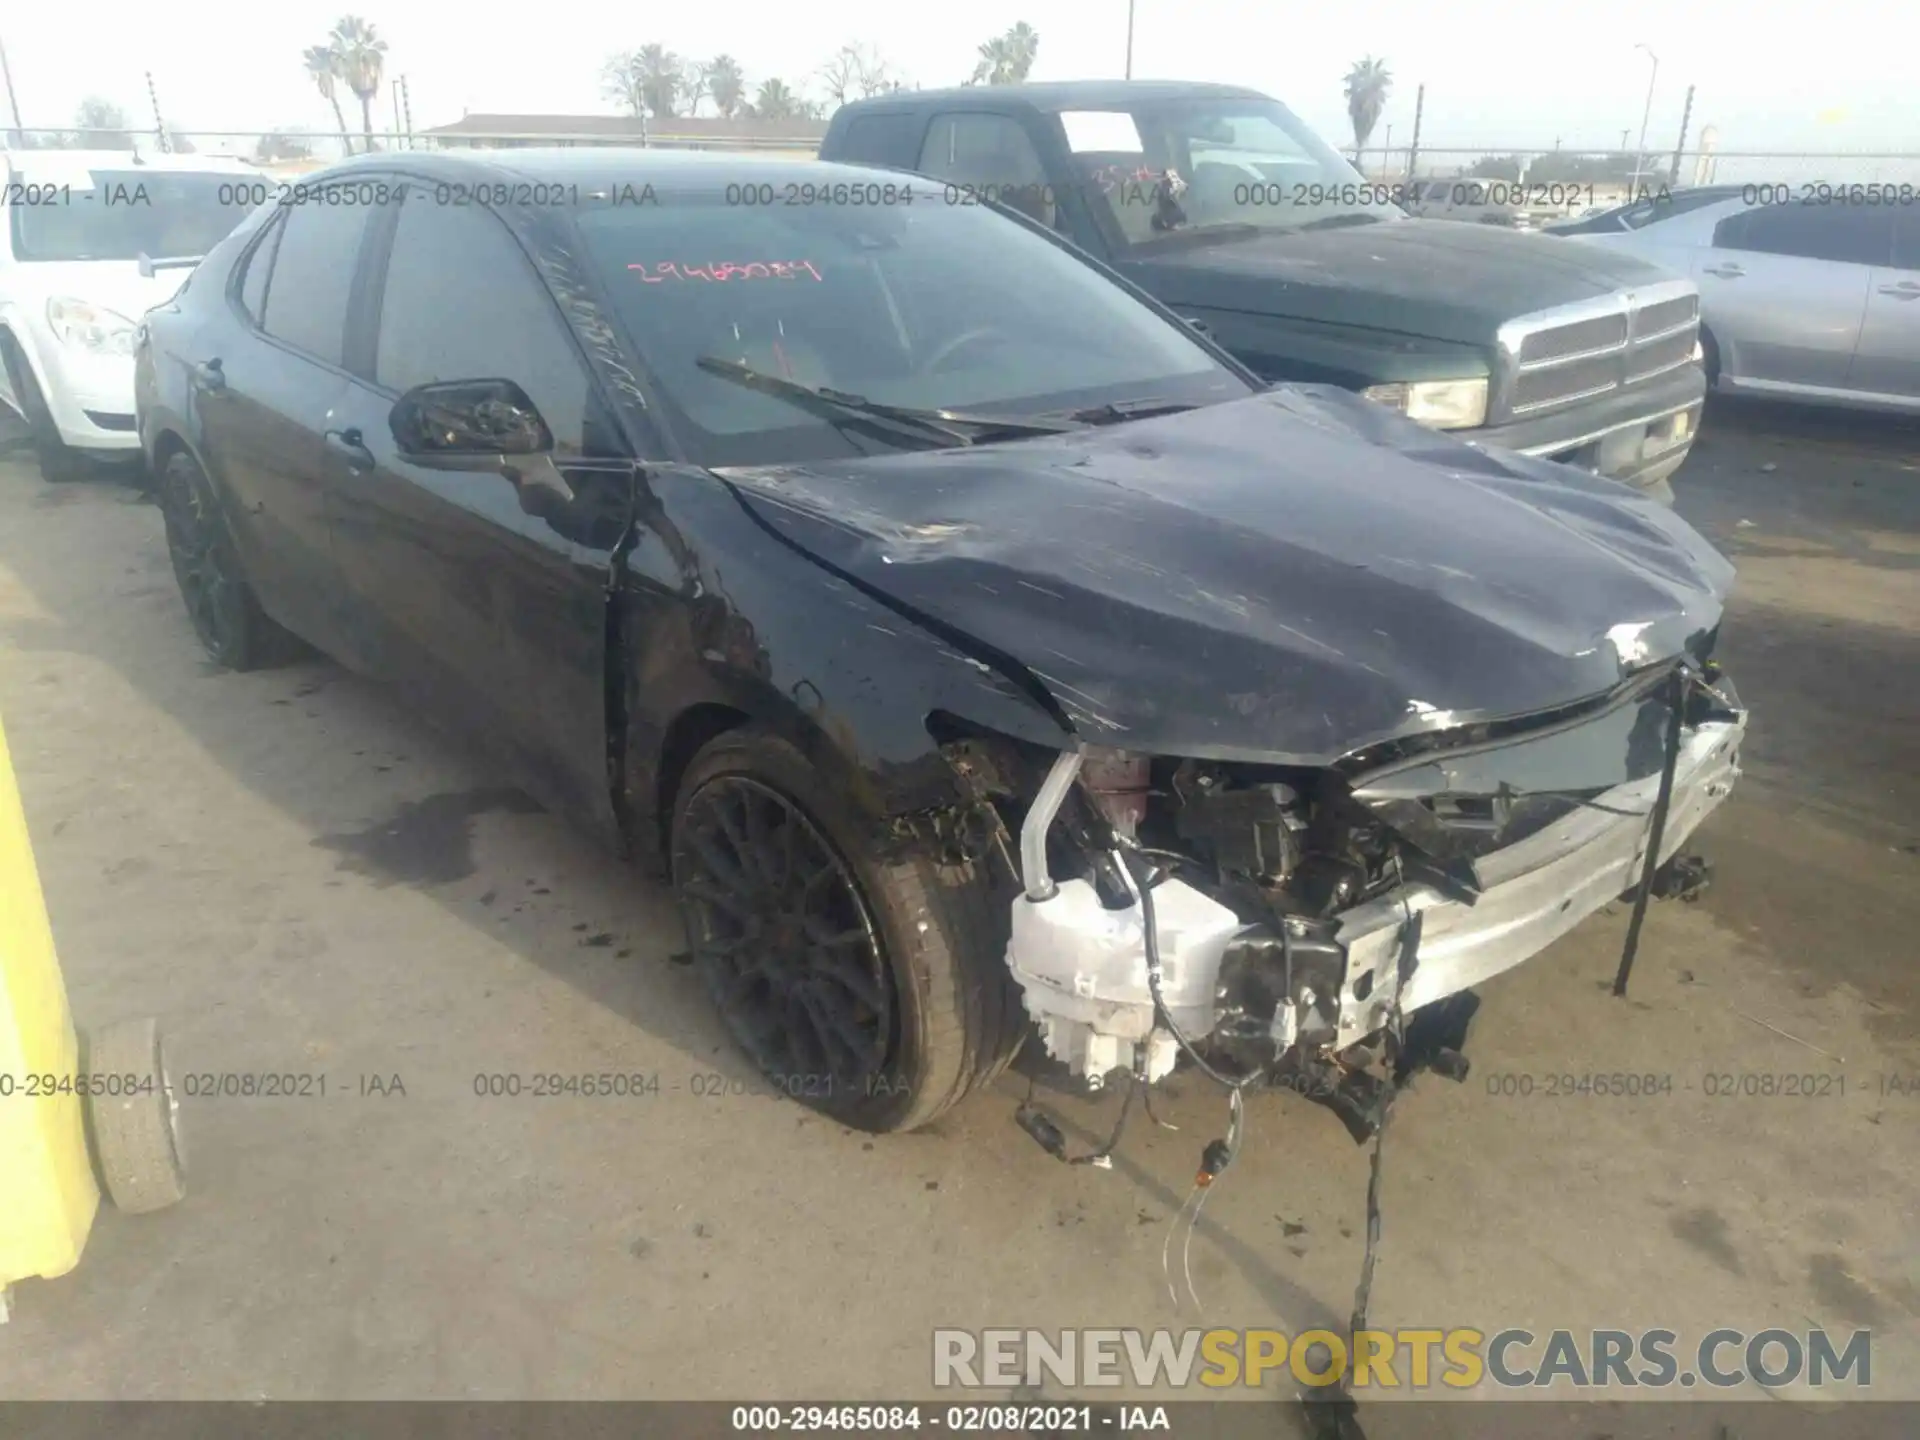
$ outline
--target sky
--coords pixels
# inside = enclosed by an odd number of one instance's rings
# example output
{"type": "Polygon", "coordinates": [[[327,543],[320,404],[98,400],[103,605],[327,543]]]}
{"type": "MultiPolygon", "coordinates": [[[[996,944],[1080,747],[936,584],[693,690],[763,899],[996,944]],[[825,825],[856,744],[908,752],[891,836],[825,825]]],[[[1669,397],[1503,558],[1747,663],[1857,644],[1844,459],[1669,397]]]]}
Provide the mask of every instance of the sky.
{"type": "MultiPolygon", "coordinates": [[[[1899,9],[1880,0],[1827,0],[1772,6],[1726,0],[1594,0],[1534,13],[1498,0],[1374,0],[1368,4],[1276,4],[1253,0],[1135,0],[1134,75],[1247,84],[1279,97],[1331,141],[1351,143],[1340,84],[1345,71],[1365,54],[1384,59],[1395,82],[1373,145],[1410,138],[1417,86],[1427,86],[1422,147],[1617,149],[1623,132],[1638,136],[1653,66],[1641,43],[1660,57],[1647,136],[1650,150],[1672,149],[1689,83],[1698,86],[1691,131],[1714,125],[1720,150],[1920,151],[1920,100],[1910,44],[1882,44],[1899,9]]],[[[547,0],[510,10],[442,0],[360,0],[388,47],[388,76],[406,75],[415,129],[457,120],[465,113],[616,113],[601,92],[599,70],[609,54],[655,41],[688,58],[732,53],[753,82],[774,75],[821,93],[811,75],[844,42],[872,45],[902,78],[931,87],[965,80],[979,42],[1023,19],[1041,35],[1034,80],[1118,77],[1125,67],[1128,0],[977,0],[965,5],[923,5],[904,0],[811,0],[807,4],[652,5],[627,11],[592,0],[547,0]]],[[[59,6],[21,1],[0,6],[0,30],[26,126],[68,125],[81,99],[97,94],[151,125],[145,75],[151,72],[168,125],[186,132],[334,127],[329,108],[302,72],[301,50],[324,39],[342,0],[160,4],[114,0],[59,6]]],[[[393,125],[384,83],[374,127],[393,125]]]]}

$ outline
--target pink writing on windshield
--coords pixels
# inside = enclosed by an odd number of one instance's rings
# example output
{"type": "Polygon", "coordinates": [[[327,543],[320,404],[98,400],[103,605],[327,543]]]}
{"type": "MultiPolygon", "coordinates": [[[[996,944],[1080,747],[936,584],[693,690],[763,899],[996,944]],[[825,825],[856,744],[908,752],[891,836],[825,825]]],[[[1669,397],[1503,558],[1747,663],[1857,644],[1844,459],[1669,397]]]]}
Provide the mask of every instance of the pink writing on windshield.
{"type": "Polygon", "coordinates": [[[788,280],[810,277],[819,282],[824,279],[812,262],[806,260],[740,263],[726,262],[709,262],[703,265],[694,265],[683,262],[631,263],[626,268],[636,273],[644,283],[655,284],[673,280],[697,280],[705,282],[722,282],[737,279],[770,278],[788,280]]]}

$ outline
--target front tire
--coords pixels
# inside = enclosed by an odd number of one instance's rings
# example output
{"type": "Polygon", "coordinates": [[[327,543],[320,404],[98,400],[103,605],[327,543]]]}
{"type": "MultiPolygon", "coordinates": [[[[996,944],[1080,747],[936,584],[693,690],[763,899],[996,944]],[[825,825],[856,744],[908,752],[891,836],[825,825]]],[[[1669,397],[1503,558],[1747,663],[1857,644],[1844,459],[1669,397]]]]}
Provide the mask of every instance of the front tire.
{"type": "Polygon", "coordinates": [[[51,412],[30,365],[12,337],[8,336],[0,344],[0,359],[7,367],[10,388],[19,402],[43,479],[49,483],[63,483],[83,478],[89,468],[85,455],[62,440],[51,412]]]}
{"type": "Polygon", "coordinates": [[[1004,959],[1010,917],[978,866],[946,864],[922,853],[879,845],[873,824],[790,743],[755,726],[722,734],[696,756],[679,789],[671,822],[672,875],[695,961],[733,1039],[781,1091],[856,1128],[876,1132],[908,1131],[927,1124],[1003,1071],[1025,1034],[1025,1013],[1004,959]]]}
{"type": "Polygon", "coordinates": [[[195,634],[212,660],[226,668],[245,672],[289,659],[295,648],[292,637],[264,614],[241,566],[204,473],[188,452],[180,451],[171,455],[159,474],[158,493],[173,570],[195,634]]]}

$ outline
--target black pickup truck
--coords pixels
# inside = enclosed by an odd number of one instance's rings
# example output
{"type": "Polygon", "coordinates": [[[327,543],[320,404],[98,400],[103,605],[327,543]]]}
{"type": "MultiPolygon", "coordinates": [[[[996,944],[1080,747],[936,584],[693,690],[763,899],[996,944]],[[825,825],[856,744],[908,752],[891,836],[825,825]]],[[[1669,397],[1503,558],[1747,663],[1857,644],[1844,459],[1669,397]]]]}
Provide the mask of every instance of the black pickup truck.
{"type": "Polygon", "coordinates": [[[1698,349],[1698,294],[1693,284],[1628,257],[1489,226],[1409,217],[1395,185],[1370,182],[1279,102],[1250,89],[1184,82],[1098,81],[907,91],[843,106],[832,119],[820,158],[916,172],[944,181],[947,204],[1001,203],[1061,232],[1087,253],[1202,327],[1269,380],[1317,381],[1357,390],[1432,427],[1599,472],[1670,498],[1667,481],[1691,449],[1706,386],[1698,349]]]}

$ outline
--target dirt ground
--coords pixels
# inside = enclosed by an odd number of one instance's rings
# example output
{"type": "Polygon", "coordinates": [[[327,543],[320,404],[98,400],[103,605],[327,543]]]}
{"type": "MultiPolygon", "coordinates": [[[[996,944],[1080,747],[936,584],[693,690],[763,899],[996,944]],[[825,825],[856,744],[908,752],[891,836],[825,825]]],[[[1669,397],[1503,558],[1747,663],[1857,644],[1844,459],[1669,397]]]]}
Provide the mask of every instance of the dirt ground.
{"type": "MultiPolygon", "coordinates": [[[[1136,1124],[1112,1173],[1055,1165],[1011,1121],[1025,1081],[1012,1076],[927,1132],[888,1140],[851,1133],[763,1090],[727,1046],[688,969],[668,896],[526,804],[377,689],[320,660],[260,675],[220,674],[201,657],[175,593],[155,508],[118,479],[45,487],[8,429],[0,458],[0,699],[77,1017],[159,1016],[177,1075],[324,1074],[325,1098],[184,1098],[192,1193],[179,1208],[143,1218],[103,1211],[80,1269],[56,1282],[23,1282],[0,1340],[0,1395],[22,1398],[929,1398],[935,1327],[1188,1327],[1203,1317],[1168,1299],[1161,1248],[1203,1146],[1226,1122],[1219,1091],[1183,1078],[1160,1109],[1180,1132],[1136,1124]],[[481,1097],[475,1076],[545,1072],[658,1075],[658,1093],[620,1098],[481,1097]]],[[[1676,482],[1681,508],[1736,558],[1741,574],[1721,653],[1754,715],[1743,782],[1700,837],[1718,880],[1701,904],[1653,907],[1630,1000],[1607,994],[1627,920],[1620,905],[1485,991],[1464,1085],[1426,1076],[1401,1100],[1385,1155],[1384,1239],[1372,1315],[1380,1326],[1563,1327],[1873,1330],[1875,1395],[1920,1399],[1920,946],[1920,428],[1725,405],[1676,482]],[[1545,1076],[1566,1073],[1670,1074],[1665,1095],[1544,1097],[1545,1076]],[[1844,1076],[1845,1094],[1742,1096],[1737,1076],[1844,1076]],[[1531,1098],[1488,1093],[1518,1075],[1541,1081],[1531,1098]]],[[[1360,1264],[1367,1157],[1323,1109],[1270,1092],[1252,1101],[1244,1156],[1211,1196],[1190,1252],[1206,1325],[1341,1328],[1360,1264]]],[[[1052,1099],[1078,1146],[1107,1128],[1111,1102],[1052,1099]]]]}

